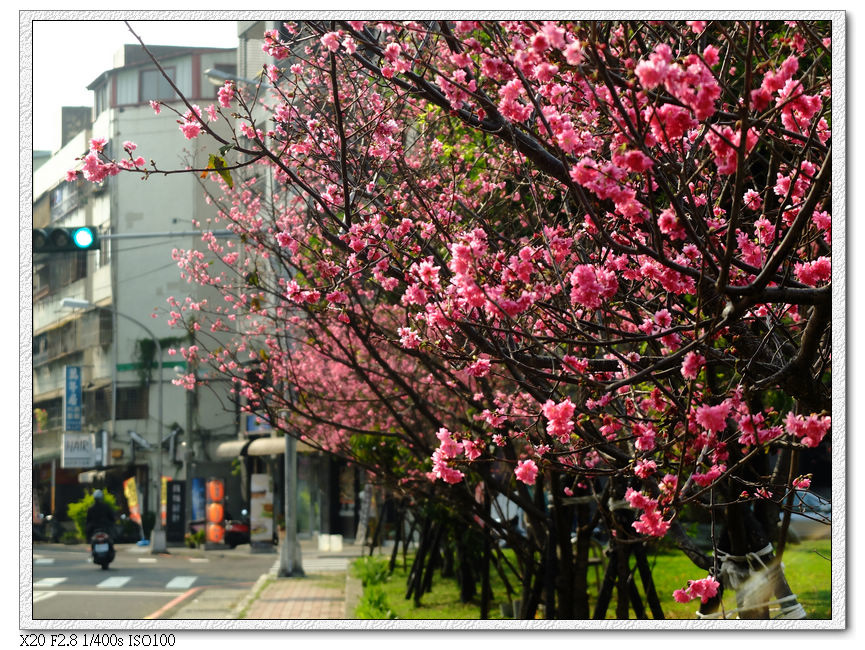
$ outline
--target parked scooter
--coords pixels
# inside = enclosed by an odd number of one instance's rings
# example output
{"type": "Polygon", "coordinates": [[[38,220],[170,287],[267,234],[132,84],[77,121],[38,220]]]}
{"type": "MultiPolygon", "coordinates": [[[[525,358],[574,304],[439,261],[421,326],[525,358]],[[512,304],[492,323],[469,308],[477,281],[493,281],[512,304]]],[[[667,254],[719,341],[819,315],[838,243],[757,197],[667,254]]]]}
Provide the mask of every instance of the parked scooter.
{"type": "Polygon", "coordinates": [[[224,542],[232,549],[241,544],[246,544],[250,543],[250,522],[248,510],[242,509],[240,520],[230,519],[226,520],[224,527],[225,531],[224,538],[224,542]]]}
{"type": "MultiPolygon", "coordinates": [[[[250,543],[250,522],[248,510],[243,508],[240,519],[234,519],[226,518],[223,522],[224,533],[223,538],[223,543],[232,549],[241,544],[246,544],[250,543]]],[[[194,520],[189,522],[188,527],[190,533],[194,533],[206,529],[206,524],[205,520],[194,520]]]]}
{"type": "Polygon", "coordinates": [[[52,515],[45,515],[38,513],[33,524],[33,541],[53,542],[55,543],[59,542],[62,529],[58,522],[54,519],[52,515]]]}
{"type": "Polygon", "coordinates": [[[91,537],[91,554],[93,563],[101,566],[102,570],[107,570],[109,565],[113,560],[115,556],[115,551],[113,541],[110,535],[104,529],[97,529],[91,537]]]}

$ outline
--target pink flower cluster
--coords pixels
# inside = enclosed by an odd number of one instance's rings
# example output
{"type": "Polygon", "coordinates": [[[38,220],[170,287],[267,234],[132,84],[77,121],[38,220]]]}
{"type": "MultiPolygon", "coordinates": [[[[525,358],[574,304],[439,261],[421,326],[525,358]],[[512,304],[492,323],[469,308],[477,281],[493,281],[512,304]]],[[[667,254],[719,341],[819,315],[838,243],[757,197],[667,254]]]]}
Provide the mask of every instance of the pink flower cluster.
{"type": "Polygon", "coordinates": [[[502,115],[512,121],[517,122],[523,122],[529,118],[533,110],[532,105],[518,100],[527,93],[522,83],[519,79],[512,79],[499,90],[499,94],[501,98],[498,108],[502,115]]]}
{"type": "Polygon", "coordinates": [[[831,416],[819,416],[813,413],[806,417],[789,412],[786,417],[785,422],[785,426],[788,433],[800,439],[800,442],[807,447],[817,447],[822,440],[827,434],[831,427],[831,416]]]}
{"type": "MultiPolygon", "coordinates": [[[[738,162],[738,150],[741,140],[741,130],[735,130],[729,126],[725,126],[719,130],[713,126],[706,135],[706,140],[714,156],[719,174],[728,175],[735,173],[738,162]]],[[[757,143],[758,135],[755,129],[751,128],[746,132],[745,153],[750,152],[757,143]]]]}
{"type": "Polygon", "coordinates": [[[267,54],[278,60],[282,60],[291,56],[291,50],[280,42],[279,38],[279,34],[277,30],[271,30],[264,33],[264,42],[261,49],[267,54]]]}
{"type": "Polygon", "coordinates": [[[705,604],[710,598],[715,597],[721,584],[713,577],[709,575],[707,578],[696,580],[689,580],[686,589],[681,589],[673,591],[673,596],[676,601],[680,603],[686,603],[698,598],[705,604]]]}
{"type": "Polygon", "coordinates": [[[686,354],[681,367],[681,374],[686,379],[696,379],[701,368],[705,365],[706,358],[694,351],[691,351],[686,354]]]}
{"type": "Polygon", "coordinates": [[[234,82],[230,80],[226,80],[221,88],[219,88],[217,95],[220,106],[224,108],[229,108],[235,91],[235,87],[234,82]]]}
{"type": "Polygon", "coordinates": [[[615,204],[616,212],[627,218],[634,223],[641,223],[645,218],[646,209],[636,197],[636,190],[626,181],[630,169],[621,167],[613,162],[600,164],[588,157],[583,157],[571,168],[569,173],[572,180],[591,191],[601,200],[609,199],[615,204]]]}
{"type": "Polygon", "coordinates": [[[643,479],[647,478],[656,472],[657,468],[656,462],[652,460],[640,460],[635,463],[634,470],[635,475],[643,479]]]}
{"type": "Polygon", "coordinates": [[[542,410],[544,415],[548,420],[546,430],[549,435],[558,438],[561,443],[564,444],[570,441],[570,436],[574,428],[574,422],[571,418],[573,417],[575,406],[568,397],[565,400],[557,404],[550,399],[543,405],[542,410]]]}
{"type": "MultiPolygon", "coordinates": [[[[100,158],[100,154],[107,145],[108,140],[104,138],[95,138],[90,141],[89,153],[83,157],[83,165],[81,171],[85,179],[91,182],[96,183],[102,182],[106,177],[117,175],[120,171],[120,166],[113,161],[105,162],[100,158]]],[[[77,176],[77,172],[73,170],[67,171],[66,180],[70,182],[74,180],[77,176]]],[[[126,149],[131,152],[135,147],[134,143],[128,142],[124,145],[130,145],[132,149],[126,149]]],[[[144,159],[139,157],[136,162],[141,161],[142,166],[144,163],[144,159]]]]}
{"type": "Polygon", "coordinates": [[[761,444],[777,438],[784,434],[780,426],[767,426],[765,416],[761,413],[752,414],[746,408],[740,409],[740,413],[734,416],[737,421],[740,432],[738,442],[743,445],[750,445],[761,444]]]}
{"type": "Polygon", "coordinates": [[[534,485],[535,483],[538,472],[538,468],[536,464],[532,459],[519,461],[515,471],[516,478],[527,485],[534,485]]]}
{"type": "Polygon", "coordinates": [[[635,439],[634,445],[637,450],[644,451],[650,451],[654,449],[656,445],[655,439],[657,434],[652,423],[644,423],[635,422],[632,429],[635,439]]]}
{"type": "Polygon", "coordinates": [[[201,114],[201,110],[197,105],[193,105],[193,107],[184,114],[183,119],[179,124],[179,128],[187,140],[195,139],[200,134],[202,123],[201,114]]]}
{"type": "Polygon", "coordinates": [[[397,333],[400,337],[400,344],[407,349],[415,349],[419,347],[421,340],[416,331],[408,327],[399,327],[397,333]]]}
{"type": "Polygon", "coordinates": [[[432,456],[433,466],[433,477],[441,479],[450,484],[455,484],[461,482],[465,475],[460,471],[450,467],[449,462],[456,458],[456,456],[463,452],[463,444],[454,440],[453,435],[447,428],[443,427],[435,434],[440,442],[439,448],[434,451],[432,456]]]}
{"type": "Polygon", "coordinates": [[[719,465],[712,465],[708,471],[704,473],[698,473],[696,472],[692,474],[692,479],[694,483],[702,487],[705,487],[710,485],[718,479],[727,469],[726,465],[721,464],[719,465]]]}
{"type": "Polygon", "coordinates": [[[321,37],[320,41],[329,51],[334,52],[338,50],[340,45],[340,32],[328,32],[321,37]]]}
{"type": "Polygon", "coordinates": [[[819,283],[831,280],[831,259],[827,256],[822,256],[810,262],[802,262],[796,263],[794,268],[797,277],[802,283],[813,287],[818,285],[819,283]]]}
{"type": "Polygon", "coordinates": [[[731,404],[726,400],[717,406],[702,405],[697,408],[695,413],[696,421],[699,424],[706,430],[712,432],[718,432],[723,431],[726,427],[726,422],[731,410],[731,404]]]}
{"type": "Polygon", "coordinates": [[[682,240],[686,239],[687,235],[685,228],[679,220],[674,209],[669,208],[658,214],[658,227],[661,233],[667,235],[674,240],[682,240]]]}
{"type": "Polygon", "coordinates": [[[632,508],[644,510],[638,521],[633,522],[632,527],[640,534],[658,537],[663,537],[667,532],[671,524],[670,520],[664,520],[662,514],[659,509],[659,505],[658,501],[649,497],[644,494],[629,487],[625,494],[625,499],[632,508]]]}
{"type": "Polygon", "coordinates": [[[476,377],[483,377],[489,374],[491,367],[490,357],[486,354],[481,354],[479,358],[466,367],[466,372],[470,375],[476,377]]]}
{"type": "Polygon", "coordinates": [[[590,265],[577,265],[570,274],[570,282],[572,286],[570,294],[571,301],[592,309],[600,307],[606,299],[612,298],[618,290],[618,282],[614,272],[590,265]]]}
{"type": "Polygon", "coordinates": [[[684,67],[676,63],[672,63],[672,52],[669,45],[662,43],[657,46],[647,61],[642,61],[635,67],[635,73],[644,89],[652,89],[662,84],[667,91],[692,110],[698,120],[705,120],[716,112],[715,103],[720,96],[721,89],[711,70],[706,63],[717,60],[717,54],[714,50],[708,51],[708,59],[705,64],[696,54],[689,55],[684,61],[684,67]]]}
{"type": "Polygon", "coordinates": [[[792,54],[785,60],[777,70],[770,70],[765,74],[760,88],[751,91],[751,100],[754,110],[759,111],[765,110],[769,105],[773,92],[779,91],[792,77],[798,69],[798,58],[792,54]]]}

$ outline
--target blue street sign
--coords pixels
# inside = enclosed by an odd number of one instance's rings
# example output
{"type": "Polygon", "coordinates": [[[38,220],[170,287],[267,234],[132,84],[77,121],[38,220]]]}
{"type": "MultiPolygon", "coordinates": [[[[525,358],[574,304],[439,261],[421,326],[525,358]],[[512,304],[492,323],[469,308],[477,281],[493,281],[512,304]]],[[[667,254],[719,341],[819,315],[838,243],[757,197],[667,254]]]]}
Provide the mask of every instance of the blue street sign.
{"type": "Polygon", "coordinates": [[[69,431],[82,431],[82,393],[81,368],[77,366],[65,366],[65,373],[64,414],[64,430],[69,431]]]}

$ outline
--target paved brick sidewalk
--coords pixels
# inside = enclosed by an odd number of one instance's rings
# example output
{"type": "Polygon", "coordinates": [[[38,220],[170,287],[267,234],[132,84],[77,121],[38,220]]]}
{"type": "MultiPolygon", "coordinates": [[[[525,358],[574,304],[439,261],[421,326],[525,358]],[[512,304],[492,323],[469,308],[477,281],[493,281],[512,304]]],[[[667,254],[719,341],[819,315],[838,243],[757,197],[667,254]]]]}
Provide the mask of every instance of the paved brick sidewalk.
{"type": "Polygon", "coordinates": [[[317,576],[296,578],[278,578],[265,586],[258,596],[250,605],[244,616],[244,620],[265,619],[291,620],[296,619],[346,619],[346,593],[344,573],[337,573],[330,576],[321,578],[317,576]]]}
{"type": "Polygon", "coordinates": [[[180,604],[171,603],[166,612],[161,612],[155,618],[188,619],[295,620],[340,620],[351,619],[361,595],[360,581],[348,575],[350,563],[363,552],[363,547],[352,545],[333,551],[319,551],[312,540],[302,540],[302,548],[304,577],[284,578],[277,577],[279,562],[277,558],[269,572],[261,575],[252,589],[242,590],[231,588],[208,587],[190,591],[180,604]]]}

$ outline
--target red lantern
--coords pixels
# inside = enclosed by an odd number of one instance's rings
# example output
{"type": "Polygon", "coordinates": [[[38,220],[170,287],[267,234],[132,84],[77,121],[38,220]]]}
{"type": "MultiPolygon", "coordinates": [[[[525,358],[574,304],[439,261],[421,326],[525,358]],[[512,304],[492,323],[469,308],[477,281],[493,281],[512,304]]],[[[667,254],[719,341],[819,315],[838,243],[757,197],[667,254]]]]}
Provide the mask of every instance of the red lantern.
{"type": "Polygon", "coordinates": [[[214,502],[221,502],[224,497],[224,485],[222,481],[214,479],[208,482],[208,491],[209,499],[214,502]]]}
{"type": "Polygon", "coordinates": [[[224,518],[224,511],[222,503],[210,503],[207,507],[207,521],[216,524],[221,524],[224,518]]]}
{"type": "Polygon", "coordinates": [[[223,525],[207,523],[207,540],[212,543],[217,544],[222,542],[224,537],[224,529],[223,525]]]}

